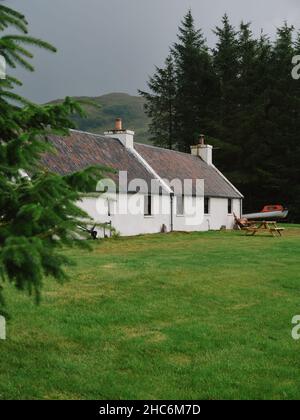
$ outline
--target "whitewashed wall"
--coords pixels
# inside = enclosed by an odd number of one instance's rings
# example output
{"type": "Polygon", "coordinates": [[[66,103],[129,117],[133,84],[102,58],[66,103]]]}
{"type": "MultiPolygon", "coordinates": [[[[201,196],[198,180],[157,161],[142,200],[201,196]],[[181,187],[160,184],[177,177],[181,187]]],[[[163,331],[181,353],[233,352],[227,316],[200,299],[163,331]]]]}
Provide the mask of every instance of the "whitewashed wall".
{"type": "MultiPolygon", "coordinates": [[[[87,212],[95,221],[103,223],[111,221],[114,228],[123,236],[132,236],[141,234],[156,233],[160,232],[162,225],[165,224],[169,230],[170,220],[170,215],[149,216],[145,216],[143,211],[139,214],[117,214],[117,208],[126,208],[127,194],[118,194],[115,199],[110,200],[111,215],[108,217],[107,198],[83,198],[82,202],[78,202],[78,206],[87,212]],[[103,207],[107,207],[106,214],[99,214],[98,209],[103,207]]],[[[153,196],[153,206],[161,204],[170,208],[170,200],[168,196],[153,196]]],[[[136,194],[135,198],[143,201],[144,199],[143,195],[136,194]]],[[[129,195],[129,199],[131,199],[132,195],[129,195]]],[[[142,203],[141,209],[144,208],[142,203]]],[[[101,236],[101,231],[98,232],[101,236]]]]}
{"type": "Polygon", "coordinates": [[[241,216],[241,199],[233,199],[232,204],[232,214],[228,214],[228,199],[222,198],[210,198],[210,210],[209,214],[205,214],[203,223],[200,230],[219,230],[222,226],[226,226],[226,229],[232,229],[234,225],[234,219],[233,212],[239,217],[241,216]]]}
{"type": "MultiPolygon", "coordinates": [[[[163,196],[154,195],[152,199],[152,206],[165,209],[166,214],[161,214],[156,215],[154,211],[152,216],[145,216],[143,211],[137,214],[119,214],[117,209],[126,209],[126,204],[127,196],[124,194],[118,194],[115,198],[109,197],[110,217],[108,214],[108,198],[84,197],[81,201],[76,204],[85,211],[97,222],[101,223],[112,222],[112,226],[123,236],[132,236],[142,234],[160,233],[163,223],[166,227],[169,232],[171,225],[170,206],[170,199],[169,195],[163,196]]],[[[185,208],[190,210],[192,206],[197,208],[196,214],[192,217],[188,215],[181,216],[176,214],[176,198],[174,198],[173,207],[173,225],[174,231],[196,231],[219,230],[223,225],[228,229],[232,229],[234,224],[234,219],[233,214],[228,215],[228,200],[221,198],[210,198],[210,215],[203,215],[204,203],[203,198],[199,197],[195,198],[191,197],[185,197],[185,208]]],[[[240,199],[233,199],[233,211],[240,217],[240,199]]],[[[143,195],[135,194],[135,196],[129,196],[129,199],[139,200],[143,203],[144,198],[143,195]]],[[[103,236],[103,230],[98,230],[99,236],[103,236]]],[[[140,208],[143,210],[143,204],[140,208]]]]}

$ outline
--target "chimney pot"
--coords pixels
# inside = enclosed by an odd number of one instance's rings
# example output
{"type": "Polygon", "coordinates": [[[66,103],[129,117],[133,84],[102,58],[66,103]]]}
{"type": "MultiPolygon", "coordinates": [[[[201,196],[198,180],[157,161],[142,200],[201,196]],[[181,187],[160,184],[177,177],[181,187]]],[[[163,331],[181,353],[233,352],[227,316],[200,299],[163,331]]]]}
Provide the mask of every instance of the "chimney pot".
{"type": "Polygon", "coordinates": [[[205,143],[205,135],[203,134],[201,134],[199,138],[199,143],[200,145],[204,145],[205,143]]]}
{"type": "Polygon", "coordinates": [[[121,118],[117,118],[115,121],[115,130],[118,131],[122,131],[122,120],[121,118]]]}
{"type": "Polygon", "coordinates": [[[191,146],[191,153],[193,156],[197,156],[199,157],[209,165],[213,165],[212,156],[213,147],[210,145],[205,144],[205,137],[202,133],[199,137],[199,141],[197,145],[191,146]]]}
{"type": "Polygon", "coordinates": [[[115,127],[113,130],[107,131],[104,134],[105,136],[118,139],[127,149],[133,149],[134,147],[134,132],[132,131],[123,129],[122,123],[122,119],[118,117],[115,121],[115,127]]]}

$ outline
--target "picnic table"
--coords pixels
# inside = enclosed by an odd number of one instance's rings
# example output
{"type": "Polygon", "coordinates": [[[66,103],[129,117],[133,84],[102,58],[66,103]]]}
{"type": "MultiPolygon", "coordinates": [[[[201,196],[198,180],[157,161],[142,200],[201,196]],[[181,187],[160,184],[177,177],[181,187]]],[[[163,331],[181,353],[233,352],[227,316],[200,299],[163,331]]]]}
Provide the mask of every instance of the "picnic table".
{"type": "Polygon", "coordinates": [[[282,231],[284,231],[284,228],[279,228],[276,221],[248,221],[247,226],[246,225],[244,229],[247,231],[248,236],[253,236],[257,233],[260,232],[264,232],[268,231],[274,236],[279,235],[277,236],[282,236],[282,231]]]}

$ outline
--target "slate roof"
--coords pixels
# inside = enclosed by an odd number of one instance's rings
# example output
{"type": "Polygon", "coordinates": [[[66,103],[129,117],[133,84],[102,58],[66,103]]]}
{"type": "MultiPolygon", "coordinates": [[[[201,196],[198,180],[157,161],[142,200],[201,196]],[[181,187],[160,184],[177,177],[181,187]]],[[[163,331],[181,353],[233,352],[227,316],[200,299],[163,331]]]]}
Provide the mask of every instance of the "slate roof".
{"type": "MultiPolygon", "coordinates": [[[[50,136],[49,140],[53,145],[57,153],[48,153],[42,156],[42,164],[51,171],[58,173],[63,175],[81,170],[89,166],[98,164],[113,168],[117,171],[127,171],[128,182],[134,179],[141,179],[145,180],[149,188],[153,176],[135,156],[121,144],[120,140],[94,134],[71,130],[69,137],[50,136]]],[[[189,154],[173,151],[152,146],[135,143],[135,149],[147,162],[161,178],[169,180],[178,179],[184,180],[185,179],[204,179],[204,183],[205,195],[211,197],[241,198],[242,196],[217,170],[214,166],[209,166],[200,158],[189,154]]],[[[118,180],[118,173],[108,175],[116,181],[118,180]]]]}
{"type": "Polygon", "coordinates": [[[66,137],[52,136],[48,138],[56,150],[56,153],[49,152],[42,156],[41,160],[42,164],[50,171],[63,175],[75,172],[86,168],[93,165],[102,165],[117,170],[116,174],[108,174],[108,178],[112,178],[118,184],[118,171],[127,171],[127,175],[128,183],[134,179],[138,178],[146,181],[150,188],[152,176],[144,166],[130,153],[126,149],[119,140],[89,133],[79,132],[81,131],[70,130],[70,136],[66,137]]]}
{"type": "Polygon", "coordinates": [[[160,176],[160,177],[169,181],[177,178],[183,181],[186,179],[190,179],[195,180],[200,179],[204,179],[204,192],[205,196],[212,197],[239,198],[243,197],[219,172],[214,166],[210,166],[200,158],[189,154],[142,144],[135,144],[135,148],[138,152],[152,167],[160,176]]]}

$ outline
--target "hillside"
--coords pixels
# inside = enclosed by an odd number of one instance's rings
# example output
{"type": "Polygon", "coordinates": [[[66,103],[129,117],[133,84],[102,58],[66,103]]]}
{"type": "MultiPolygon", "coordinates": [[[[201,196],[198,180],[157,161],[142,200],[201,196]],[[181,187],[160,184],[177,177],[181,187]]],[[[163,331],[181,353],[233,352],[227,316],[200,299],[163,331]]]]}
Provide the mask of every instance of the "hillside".
{"type": "Polygon", "coordinates": [[[105,131],[113,128],[115,119],[119,117],[123,119],[124,128],[134,130],[136,134],[135,141],[143,143],[149,143],[148,125],[149,121],[144,112],[144,100],[143,98],[122,93],[113,93],[97,97],[78,97],[73,99],[93,101],[98,105],[100,105],[100,109],[89,106],[85,106],[87,114],[87,118],[82,118],[76,117],[75,119],[79,129],[85,131],[101,134],[105,131]]]}

